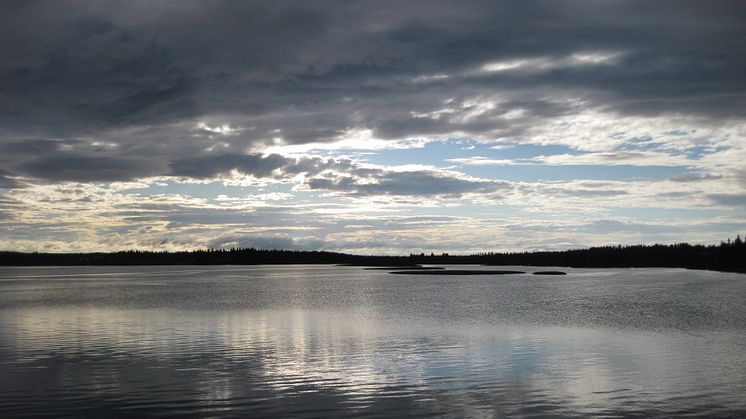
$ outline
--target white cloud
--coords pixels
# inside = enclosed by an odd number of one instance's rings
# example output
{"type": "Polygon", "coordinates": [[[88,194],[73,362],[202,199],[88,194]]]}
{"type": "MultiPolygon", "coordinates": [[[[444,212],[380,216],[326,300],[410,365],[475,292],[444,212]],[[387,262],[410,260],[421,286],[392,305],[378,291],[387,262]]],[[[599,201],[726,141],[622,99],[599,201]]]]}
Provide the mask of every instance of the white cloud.
{"type": "Polygon", "coordinates": [[[543,57],[532,57],[503,60],[489,62],[483,65],[480,70],[486,73],[515,72],[541,72],[565,68],[588,66],[608,65],[612,65],[624,55],[620,52],[596,52],[589,51],[574,53],[566,56],[558,57],[547,56],[543,57]]]}
{"type": "Polygon", "coordinates": [[[494,159],[486,157],[480,156],[475,156],[471,157],[459,158],[454,158],[446,159],[446,161],[463,165],[484,166],[496,165],[501,166],[505,166],[518,164],[515,160],[505,159],[494,159]]]}
{"type": "Polygon", "coordinates": [[[196,129],[213,135],[228,136],[238,135],[240,133],[245,130],[244,128],[238,127],[232,127],[228,124],[217,125],[213,126],[208,125],[206,122],[197,122],[196,129]]]}
{"type": "Polygon", "coordinates": [[[417,137],[406,138],[397,140],[388,140],[375,137],[372,129],[366,129],[352,128],[339,133],[331,142],[312,142],[301,144],[283,144],[284,141],[280,140],[278,145],[273,145],[260,150],[265,154],[300,155],[312,152],[325,151],[360,150],[412,149],[413,148],[421,148],[430,142],[439,141],[435,138],[417,137]]]}
{"type": "Polygon", "coordinates": [[[652,151],[616,151],[614,152],[607,152],[576,154],[567,154],[543,156],[538,156],[532,159],[543,164],[554,165],[622,165],[645,166],[693,166],[698,163],[689,159],[684,156],[652,151]]]}

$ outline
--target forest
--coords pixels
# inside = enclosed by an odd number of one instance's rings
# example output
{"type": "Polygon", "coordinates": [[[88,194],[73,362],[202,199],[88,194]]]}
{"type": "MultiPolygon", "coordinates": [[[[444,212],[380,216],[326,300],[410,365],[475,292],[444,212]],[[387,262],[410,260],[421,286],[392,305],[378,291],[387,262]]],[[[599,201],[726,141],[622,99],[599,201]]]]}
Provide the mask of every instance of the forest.
{"type": "Polygon", "coordinates": [[[324,251],[301,251],[258,249],[251,248],[213,249],[171,252],[160,252],[133,250],[108,253],[30,253],[7,251],[0,252],[0,266],[63,266],[86,265],[248,265],[271,264],[337,264],[361,266],[413,266],[427,264],[476,264],[501,266],[520,265],[601,268],[622,267],[671,267],[715,270],[746,273],[746,244],[739,234],[733,241],[729,239],[717,245],[692,245],[688,243],[597,247],[558,251],[516,252],[501,253],[489,252],[467,255],[461,255],[413,253],[407,256],[358,255],[324,251]]]}

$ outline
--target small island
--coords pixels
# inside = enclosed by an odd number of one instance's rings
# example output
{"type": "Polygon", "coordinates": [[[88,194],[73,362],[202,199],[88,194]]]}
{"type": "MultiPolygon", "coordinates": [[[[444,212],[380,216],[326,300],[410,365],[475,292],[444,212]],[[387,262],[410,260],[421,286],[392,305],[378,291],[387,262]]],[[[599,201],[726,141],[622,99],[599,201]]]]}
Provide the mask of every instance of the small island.
{"type": "Polygon", "coordinates": [[[400,271],[398,270],[405,271],[425,271],[442,270],[446,268],[440,267],[427,267],[417,265],[413,266],[400,266],[378,267],[367,267],[363,270],[377,270],[400,271]]]}
{"type": "Polygon", "coordinates": [[[498,275],[521,274],[525,274],[525,271],[503,270],[450,270],[447,269],[443,270],[437,270],[433,271],[427,270],[395,270],[388,273],[392,274],[427,275],[498,275]]]}

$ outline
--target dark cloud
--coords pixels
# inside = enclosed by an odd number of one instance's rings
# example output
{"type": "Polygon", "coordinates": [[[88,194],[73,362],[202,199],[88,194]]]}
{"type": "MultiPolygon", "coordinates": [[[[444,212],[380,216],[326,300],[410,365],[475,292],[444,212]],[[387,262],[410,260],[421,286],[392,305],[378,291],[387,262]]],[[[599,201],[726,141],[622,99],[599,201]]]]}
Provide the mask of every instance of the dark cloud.
{"type": "Polygon", "coordinates": [[[45,132],[54,136],[76,136],[122,125],[153,123],[164,123],[174,118],[191,116],[193,103],[185,99],[192,86],[187,68],[172,64],[169,50],[159,44],[156,34],[129,30],[114,22],[111,16],[96,17],[94,10],[89,9],[82,3],[68,4],[65,12],[57,16],[59,5],[30,2],[28,7],[21,7],[4,15],[5,41],[1,44],[9,59],[0,68],[0,97],[3,103],[0,120],[4,127],[20,132],[45,132]],[[9,45],[13,41],[21,45],[9,45]]]}
{"type": "Polygon", "coordinates": [[[277,154],[264,155],[258,154],[222,154],[180,159],[172,163],[170,175],[177,176],[184,176],[196,178],[213,178],[219,175],[226,175],[233,171],[258,178],[274,177],[279,178],[287,178],[303,173],[307,175],[316,175],[326,170],[340,170],[347,171],[354,168],[360,174],[364,174],[365,170],[348,159],[342,159],[311,157],[288,157],[277,154]]]}
{"type": "Polygon", "coordinates": [[[175,161],[171,166],[172,171],[171,174],[177,176],[184,176],[196,178],[212,178],[221,174],[227,174],[234,170],[239,172],[257,177],[264,177],[271,176],[273,172],[286,166],[295,160],[275,154],[266,157],[258,154],[248,155],[224,154],[226,155],[218,155],[199,157],[186,158],[175,161]]]}
{"type": "Polygon", "coordinates": [[[84,182],[99,182],[124,180],[151,175],[159,172],[159,162],[138,158],[95,156],[66,156],[63,155],[31,160],[19,166],[23,173],[34,177],[48,180],[63,181],[70,180],[84,182]]]}
{"type": "Polygon", "coordinates": [[[6,188],[8,189],[17,187],[22,184],[15,179],[14,179],[12,174],[0,168],[0,188],[6,188]]]}
{"type": "MultiPolygon", "coordinates": [[[[746,24],[746,5],[738,0],[715,2],[688,1],[566,2],[477,1],[457,2],[435,1],[263,2],[199,1],[165,2],[66,1],[50,2],[3,2],[0,9],[0,144],[27,138],[64,139],[100,138],[120,145],[119,153],[133,162],[156,156],[164,162],[188,158],[211,145],[193,129],[199,119],[245,128],[225,141],[230,153],[280,139],[292,144],[332,140],[348,128],[367,128],[380,138],[468,135],[490,138],[515,136],[546,118],[579,110],[557,98],[579,98],[583,107],[636,115],[687,114],[711,120],[743,117],[746,109],[746,24]],[[525,67],[489,73],[479,70],[487,63],[529,60],[525,67]],[[479,100],[501,99],[493,108],[476,112],[479,100]],[[497,117],[519,107],[523,116],[506,121],[497,117]],[[449,106],[456,110],[436,118],[422,116],[449,106]]],[[[201,175],[201,168],[187,169],[183,159],[176,169],[201,175]]],[[[75,165],[81,157],[71,153],[69,165],[75,165]]],[[[88,178],[72,169],[74,179],[88,178]]]]}

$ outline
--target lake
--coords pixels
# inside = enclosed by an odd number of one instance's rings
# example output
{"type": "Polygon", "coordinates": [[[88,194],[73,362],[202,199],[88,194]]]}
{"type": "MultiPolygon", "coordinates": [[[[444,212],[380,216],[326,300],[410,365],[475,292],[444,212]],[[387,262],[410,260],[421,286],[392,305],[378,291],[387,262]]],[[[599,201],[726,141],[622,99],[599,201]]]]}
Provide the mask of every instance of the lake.
{"type": "MultiPolygon", "coordinates": [[[[87,416],[107,417],[154,416],[535,416],[540,417],[599,416],[746,416],[746,275],[677,269],[560,269],[568,276],[503,275],[499,276],[460,276],[398,275],[356,267],[278,266],[0,267],[0,417],[87,416]]],[[[547,268],[505,267],[530,272],[547,268]]]]}

